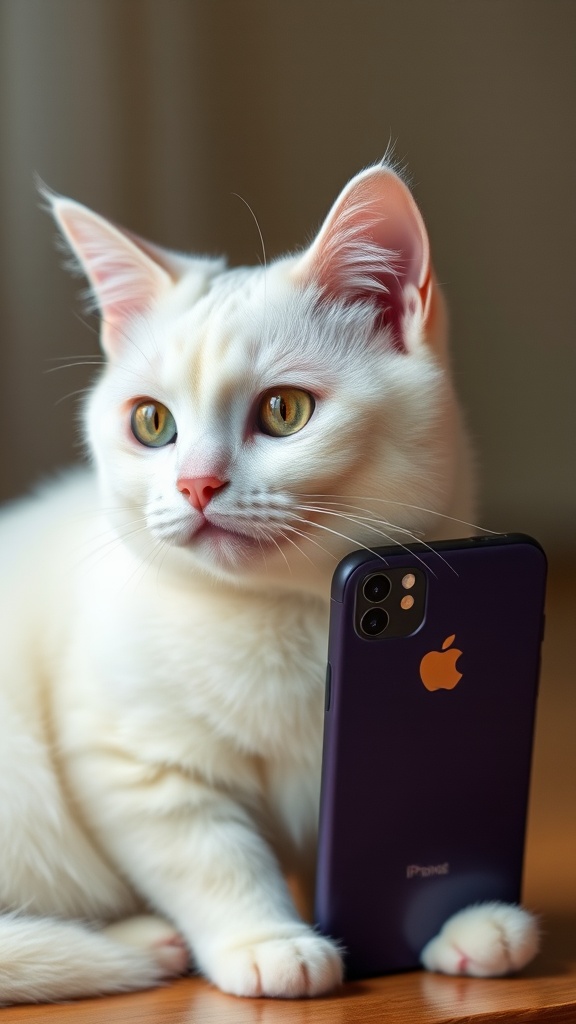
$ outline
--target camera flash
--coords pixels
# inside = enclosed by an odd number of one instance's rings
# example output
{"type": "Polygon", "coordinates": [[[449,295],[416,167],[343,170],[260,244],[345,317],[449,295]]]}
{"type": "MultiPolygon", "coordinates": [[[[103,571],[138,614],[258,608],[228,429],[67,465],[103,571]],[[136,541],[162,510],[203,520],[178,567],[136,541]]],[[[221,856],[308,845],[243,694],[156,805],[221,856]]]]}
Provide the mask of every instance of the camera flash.
{"type": "MultiPolygon", "coordinates": [[[[415,574],[409,573],[403,577],[402,581],[402,585],[406,590],[411,589],[415,585],[416,579],[415,574]]],[[[411,608],[411,605],[407,606],[411,608]]],[[[404,605],[401,606],[404,607],[404,605]]]]}
{"type": "Polygon", "coordinates": [[[405,595],[401,600],[400,605],[403,610],[408,610],[412,608],[414,604],[414,597],[410,595],[405,595]]]}

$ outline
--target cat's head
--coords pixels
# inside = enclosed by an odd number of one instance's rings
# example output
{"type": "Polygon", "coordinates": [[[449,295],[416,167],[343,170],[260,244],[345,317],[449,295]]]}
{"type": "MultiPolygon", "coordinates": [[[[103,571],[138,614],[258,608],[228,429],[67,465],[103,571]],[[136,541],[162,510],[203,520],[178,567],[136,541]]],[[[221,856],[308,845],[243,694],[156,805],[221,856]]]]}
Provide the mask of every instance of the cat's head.
{"type": "Polygon", "coordinates": [[[203,572],[223,578],[324,589],[338,559],[347,551],[439,533],[433,513],[451,513],[460,439],[445,353],[445,320],[441,297],[431,270],[428,239],[422,218],[406,185],[390,167],[378,165],[357,175],[341,193],[310,249],[258,268],[227,269],[222,261],[181,256],[154,247],[67,198],[50,196],[55,218],[87,276],[101,316],[105,366],[85,406],[86,437],[97,466],[105,509],[110,509],[118,531],[140,556],[170,569],[203,572]]]}

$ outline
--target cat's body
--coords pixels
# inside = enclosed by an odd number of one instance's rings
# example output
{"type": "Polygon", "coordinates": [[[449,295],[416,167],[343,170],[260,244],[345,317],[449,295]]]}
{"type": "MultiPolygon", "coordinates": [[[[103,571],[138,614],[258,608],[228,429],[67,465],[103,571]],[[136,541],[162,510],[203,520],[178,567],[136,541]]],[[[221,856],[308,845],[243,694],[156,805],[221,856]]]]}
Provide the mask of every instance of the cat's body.
{"type": "MultiPolygon", "coordinates": [[[[313,249],[258,270],[227,271],[218,261],[183,259],[140,244],[69,200],[54,199],[55,215],[87,271],[103,315],[103,346],[109,360],[86,406],[86,431],[96,468],[74,473],[0,517],[0,562],[2,569],[0,724],[1,833],[0,1002],[61,998],[149,986],[184,969],[188,956],[218,985],[237,994],[313,995],[337,985],[342,971],[338,951],[301,922],[282,874],[299,875],[304,889],[312,887],[319,791],[329,583],[337,559],[355,546],[466,534],[472,513],[471,464],[447,365],[443,303],[430,272],[425,231],[407,189],[389,168],[375,168],[355,178],[332,211],[313,249]]],[[[521,910],[494,907],[472,910],[429,947],[428,966],[470,973],[503,973],[528,961],[536,949],[536,927],[521,910]]]]}

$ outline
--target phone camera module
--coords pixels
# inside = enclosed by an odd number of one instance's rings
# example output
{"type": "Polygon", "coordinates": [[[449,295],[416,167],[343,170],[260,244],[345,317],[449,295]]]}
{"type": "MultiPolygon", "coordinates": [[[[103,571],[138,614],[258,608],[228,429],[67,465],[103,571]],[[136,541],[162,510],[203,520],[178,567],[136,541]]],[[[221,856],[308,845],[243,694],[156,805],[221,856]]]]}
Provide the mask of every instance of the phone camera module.
{"type": "Polygon", "coordinates": [[[391,588],[391,583],[388,577],[382,574],[376,574],[371,576],[364,582],[363,591],[365,598],[372,603],[376,603],[383,602],[389,595],[391,588]]]}
{"type": "Polygon", "coordinates": [[[361,622],[361,629],[366,635],[372,637],[377,636],[383,632],[388,627],[389,617],[385,610],[380,608],[369,609],[362,617],[361,622]]]}
{"type": "Polygon", "coordinates": [[[407,637],[417,632],[425,619],[427,591],[427,574],[422,568],[408,565],[386,565],[385,570],[377,563],[369,566],[360,566],[354,589],[354,628],[358,637],[367,642],[385,642],[392,638],[407,637]]]}

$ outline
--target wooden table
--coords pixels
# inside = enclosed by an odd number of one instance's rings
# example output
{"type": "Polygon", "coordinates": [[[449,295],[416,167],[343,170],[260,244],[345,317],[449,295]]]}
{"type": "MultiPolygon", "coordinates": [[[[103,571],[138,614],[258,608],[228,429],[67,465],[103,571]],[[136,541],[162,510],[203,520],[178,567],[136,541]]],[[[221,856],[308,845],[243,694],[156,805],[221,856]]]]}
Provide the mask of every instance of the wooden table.
{"type": "Polygon", "coordinates": [[[184,979],[164,989],[97,1000],[84,1000],[66,1005],[13,1007],[0,1010],[0,1024],[11,1022],[69,1022],[73,1024],[210,1024],[324,1024],[384,1021],[388,1024],[446,1024],[454,1022],[517,1024],[535,1021],[576,1024],[576,686],[573,647],[576,637],[576,566],[559,563],[551,570],[526,860],[525,903],[542,914],[543,951],[531,967],[516,978],[490,980],[452,978],[416,972],[348,984],[332,997],[309,1001],[242,1000],[223,995],[198,978],[184,979]]]}

